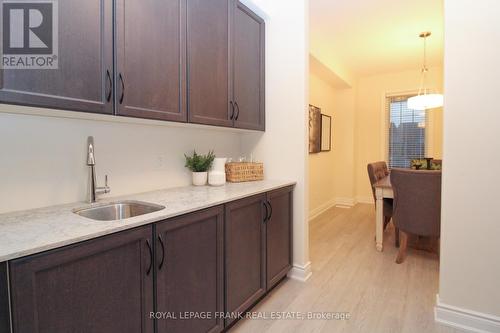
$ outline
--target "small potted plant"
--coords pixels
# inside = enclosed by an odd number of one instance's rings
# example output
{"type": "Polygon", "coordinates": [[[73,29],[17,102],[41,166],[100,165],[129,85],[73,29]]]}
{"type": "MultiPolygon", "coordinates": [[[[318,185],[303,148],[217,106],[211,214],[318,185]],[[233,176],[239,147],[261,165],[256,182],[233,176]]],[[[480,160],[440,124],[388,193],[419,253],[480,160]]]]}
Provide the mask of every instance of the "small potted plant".
{"type": "Polygon", "coordinates": [[[208,176],[208,171],[211,167],[215,157],[215,156],[212,150],[208,154],[204,155],[197,154],[195,150],[192,156],[185,155],[186,162],[185,165],[188,169],[192,171],[192,177],[193,185],[197,186],[201,186],[206,185],[208,176]]]}

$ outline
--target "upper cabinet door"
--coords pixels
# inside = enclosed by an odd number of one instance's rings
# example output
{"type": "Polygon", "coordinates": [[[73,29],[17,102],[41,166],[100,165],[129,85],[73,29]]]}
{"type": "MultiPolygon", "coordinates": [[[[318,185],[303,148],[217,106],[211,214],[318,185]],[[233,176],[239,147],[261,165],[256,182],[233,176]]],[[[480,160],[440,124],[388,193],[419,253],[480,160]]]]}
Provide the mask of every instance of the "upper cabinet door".
{"type": "Polygon", "coordinates": [[[229,68],[230,64],[229,31],[230,19],[232,11],[229,0],[187,0],[187,66],[188,88],[188,107],[189,121],[195,123],[222,126],[234,126],[231,117],[232,109],[229,102],[230,91],[229,68]]]}
{"type": "Polygon", "coordinates": [[[116,43],[117,67],[115,79],[116,85],[116,109],[118,115],[130,116],[142,118],[178,121],[186,121],[185,84],[185,5],[185,0],[126,0],[118,0],[116,10],[116,43]]]}
{"type": "Polygon", "coordinates": [[[235,118],[235,127],[247,129],[260,130],[265,130],[265,25],[263,19],[259,17],[238,1],[235,2],[233,31],[234,31],[233,59],[234,93],[233,101],[236,109],[235,118]]]}
{"type": "MultiPolygon", "coordinates": [[[[24,42],[12,40],[8,44],[26,49],[24,53],[35,53],[31,48],[36,46],[45,48],[51,45],[56,56],[58,64],[57,69],[6,69],[0,70],[0,103],[4,103],[101,113],[112,113],[113,107],[112,93],[113,59],[113,38],[112,33],[113,25],[112,0],[66,0],[57,2],[57,7],[52,11],[42,10],[41,22],[50,22],[49,16],[53,19],[53,24],[57,26],[58,34],[45,35],[38,30],[38,36],[30,30],[24,34],[24,42]]],[[[12,30],[16,25],[14,21],[16,15],[12,13],[17,11],[21,23],[17,25],[23,27],[25,22],[21,18],[27,18],[30,8],[11,8],[8,13],[1,13],[8,8],[0,8],[0,16],[5,17],[10,17],[12,30]]],[[[9,57],[8,51],[4,49],[4,55],[9,57]]],[[[13,39],[16,32],[10,31],[13,35],[9,34],[13,39]]],[[[37,19],[36,14],[33,19],[37,19]]]]}

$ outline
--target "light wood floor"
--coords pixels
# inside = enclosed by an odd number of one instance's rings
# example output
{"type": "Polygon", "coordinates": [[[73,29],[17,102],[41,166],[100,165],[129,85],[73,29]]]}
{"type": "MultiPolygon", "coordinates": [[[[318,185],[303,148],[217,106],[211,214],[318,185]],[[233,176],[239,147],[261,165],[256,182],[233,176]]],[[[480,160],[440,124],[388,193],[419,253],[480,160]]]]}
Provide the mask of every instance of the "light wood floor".
{"type": "Polygon", "coordinates": [[[419,333],[442,332],[459,332],[450,328],[439,325],[434,322],[433,308],[438,287],[438,259],[436,254],[410,249],[406,260],[401,266],[394,263],[397,251],[394,245],[394,230],[390,224],[384,235],[384,252],[380,253],[375,250],[374,237],[375,212],[373,206],[360,204],[351,209],[333,208],[310,223],[310,252],[313,274],[311,278],[305,283],[287,279],[276,288],[251,311],[270,313],[274,311],[321,312],[349,312],[351,319],[342,321],[336,320],[278,320],[246,319],[239,322],[230,332],[379,332],[412,332],[419,333]]]}

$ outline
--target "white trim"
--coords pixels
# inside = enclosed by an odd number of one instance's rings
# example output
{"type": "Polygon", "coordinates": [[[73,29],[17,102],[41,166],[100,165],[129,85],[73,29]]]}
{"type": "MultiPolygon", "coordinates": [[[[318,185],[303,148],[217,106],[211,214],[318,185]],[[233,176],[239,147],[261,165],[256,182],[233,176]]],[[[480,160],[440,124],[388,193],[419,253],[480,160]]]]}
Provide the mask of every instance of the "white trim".
{"type": "Polygon", "coordinates": [[[495,316],[482,313],[446,304],[441,302],[438,295],[436,295],[435,317],[435,321],[441,324],[469,332],[482,333],[496,333],[500,332],[500,317],[495,316]]]}
{"type": "MultiPolygon", "coordinates": [[[[380,122],[381,130],[381,140],[380,155],[383,160],[389,162],[389,151],[388,147],[389,133],[389,115],[386,111],[386,106],[387,98],[394,97],[410,95],[417,95],[420,89],[411,89],[413,90],[384,92],[382,95],[382,114],[380,122]]],[[[426,156],[434,156],[434,119],[429,117],[429,112],[427,109],[425,112],[426,117],[425,142],[426,156]]],[[[427,90],[430,91],[437,91],[433,86],[427,90]]]]}
{"type": "Polygon", "coordinates": [[[435,151],[434,147],[435,135],[434,120],[434,116],[433,112],[431,115],[432,110],[426,110],[425,113],[425,149],[426,157],[434,157],[434,151],[435,151]]]}
{"type": "MultiPolygon", "coordinates": [[[[315,219],[324,213],[328,210],[334,207],[341,208],[351,208],[355,206],[359,202],[356,198],[342,197],[336,197],[314,209],[309,212],[309,222],[315,219]]],[[[369,199],[367,200],[372,200],[367,203],[373,203],[373,200],[369,199]]],[[[365,201],[361,201],[362,203],[366,203],[365,201]]]]}
{"type": "Polygon", "coordinates": [[[381,107],[382,109],[380,122],[381,132],[381,141],[380,139],[381,144],[379,153],[382,161],[388,162],[389,160],[388,141],[389,143],[389,116],[387,112],[386,113],[386,108],[387,98],[398,95],[394,93],[382,92],[382,100],[381,107]]]}
{"type": "Polygon", "coordinates": [[[419,88],[415,88],[417,89],[403,90],[399,91],[395,91],[385,92],[384,94],[384,98],[394,97],[398,97],[410,95],[418,95],[419,88]]]}
{"type": "Polygon", "coordinates": [[[335,206],[335,199],[332,199],[325,203],[314,209],[309,212],[309,219],[310,221],[316,218],[331,208],[335,206]]]}
{"type": "Polygon", "coordinates": [[[300,265],[294,264],[288,275],[289,278],[292,279],[303,282],[306,282],[311,276],[312,275],[311,262],[309,261],[304,265],[300,265]]]}
{"type": "Polygon", "coordinates": [[[315,219],[330,209],[334,207],[341,208],[346,208],[348,209],[353,207],[359,203],[366,204],[374,204],[374,199],[370,196],[360,196],[356,197],[336,197],[314,209],[309,212],[309,222],[315,219]]]}
{"type": "Polygon", "coordinates": [[[371,204],[375,204],[374,200],[372,196],[360,196],[356,197],[356,203],[371,204]]]}
{"type": "Polygon", "coordinates": [[[355,198],[343,197],[337,197],[334,199],[335,205],[335,207],[344,208],[350,208],[356,205],[357,203],[356,199],[355,198]]]}

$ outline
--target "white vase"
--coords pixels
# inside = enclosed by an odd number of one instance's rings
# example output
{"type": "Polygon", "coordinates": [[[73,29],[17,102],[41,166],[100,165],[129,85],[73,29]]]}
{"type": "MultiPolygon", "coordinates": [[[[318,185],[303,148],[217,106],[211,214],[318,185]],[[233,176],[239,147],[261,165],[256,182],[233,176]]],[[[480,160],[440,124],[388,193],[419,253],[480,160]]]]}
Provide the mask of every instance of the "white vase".
{"type": "Polygon", "coordinates": [[[226,158],[215,158],[212,168],[209,172],[208,177],[208,181],[211,186],[221,186],[225,184],[226,183],[225,164],[227,160],[226,158]]]}
{"type": "Polygon", "coordinates": [[[206,172],[192,172],[192,179],[193,185],[198,186],[202,186],[206,185],[208,176],[208,173],[206,172]]]}

